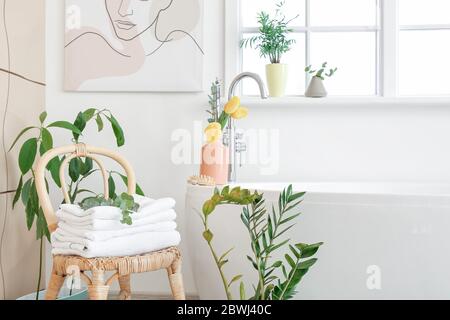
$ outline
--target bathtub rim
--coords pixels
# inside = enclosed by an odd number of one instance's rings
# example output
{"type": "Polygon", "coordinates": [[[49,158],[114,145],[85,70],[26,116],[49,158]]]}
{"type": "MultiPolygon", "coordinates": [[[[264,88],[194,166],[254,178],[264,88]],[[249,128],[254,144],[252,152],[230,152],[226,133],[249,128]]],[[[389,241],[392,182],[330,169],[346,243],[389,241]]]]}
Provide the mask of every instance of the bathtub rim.
{"type": "MultiPolygon", "coordinates": [[[[314,183],[292,183],[295,192],[306,192],[304,202],[309,203],[337,204],[354,205],[397,205],[406,206],[441,207],[450,208],[450,184],[437,183],[361,183],[312,182],[314,183]],[[321,191],[320,187],[324,187],[321,191]]],[[[269,183],[246,182],[229,184],[230,188],[238,186],[252,190],[257,190],[264,193],[265,199],[269,201],[276,201],[279,193],[283,188],[288,186],[290,183],[269,183]]],[[[212,195],[215,187],[209,186],[198,186],[187,184],[187,195],[195,197],[207,198],[212,195]]],[[[216,186],[220,190],[225,186],[216,186]]]]}

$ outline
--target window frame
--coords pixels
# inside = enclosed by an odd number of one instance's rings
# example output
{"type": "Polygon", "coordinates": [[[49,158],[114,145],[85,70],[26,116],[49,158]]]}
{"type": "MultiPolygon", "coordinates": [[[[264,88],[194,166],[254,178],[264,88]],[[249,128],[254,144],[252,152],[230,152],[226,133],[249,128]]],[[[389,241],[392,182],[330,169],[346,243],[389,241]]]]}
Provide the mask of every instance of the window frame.
{"type": "MultiPolygon", "coordinates": [[[[372,27],[360,26],[345,26],[313,27],[309,26],[309,10],[306,10],[305,21],[305,26],[293,28],[295,32],[301,32],[305,34],[307,47],[309,43],[311,32],[376,32],[377,37],[376,54],[377,59],[376,64],[377,69],[376,74],[376,91],[374,95],[360,96],[355,95],[355,97],[384,97],[389,98],[408,97],[406,96],[399,96],[399,65],[398,61],[399,53],[399,39],[400,31],[416,30],[450,30],[450,24],[428,25],[399,25],[399,4],[398,0],[377,0],[377,16],[378,24],[372,27]]],[[[225,6],[225,83],[230,83],[236,75],[242,71],[242,52],[239,43],[242,38],[243,34],[257,31],[257,28],[244,28],[241,24],[240,2],[246,0],[226,0],[225,6]]],[[[309,50],[306,50],[306,66],[310,60],[309,50]]],[[[305,0],[307,9],[311,0],[305,0]]],[[[309,75],[305,75],[307,84],[309,81],[309,75]]],[[[242,93],[242,85],[237,89],[242,93]]],[[[428,96],[431,97],[440,97],[438,96],[428,96]]]]}

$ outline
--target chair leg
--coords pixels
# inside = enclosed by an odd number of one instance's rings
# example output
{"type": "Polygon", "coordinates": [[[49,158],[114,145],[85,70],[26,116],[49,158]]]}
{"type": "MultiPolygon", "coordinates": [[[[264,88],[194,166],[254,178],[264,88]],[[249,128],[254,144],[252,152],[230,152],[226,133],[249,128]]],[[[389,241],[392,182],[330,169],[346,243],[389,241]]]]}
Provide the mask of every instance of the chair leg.
{"type": "Polygon", "coordinates": [[[181,272],[181,259],[177,259],[167,270],[171,289],[173,296],[175,300],[185,300],[185,295],[183,282],[183,278],[181,272]]]}
{"type": "Polygon", "coordinates": [[[65,278],[66,277],[57,274],[53,271],[46,291],[45,300],[56,300],[58,296],[60,290],[64,282],[65,278]]]}
{"type": "Polygon", "coordinates": [[[104,275],[104,271],[102,270],[93,270],[92,273],[92,281],[91,285],[88,286],[88,291],[89,299],[92,300],[107,300],[108,298],[109,287],[110,286],[105,284],[104,275]]]}
{"type": "Polygon", "coordinates": [[[129,274],[127,275],[119,276],[118,282],[119,281],[120,290],[119,299],[122,300],[131,300],[131,293],[130,280],[130,276],[129,274]]]}

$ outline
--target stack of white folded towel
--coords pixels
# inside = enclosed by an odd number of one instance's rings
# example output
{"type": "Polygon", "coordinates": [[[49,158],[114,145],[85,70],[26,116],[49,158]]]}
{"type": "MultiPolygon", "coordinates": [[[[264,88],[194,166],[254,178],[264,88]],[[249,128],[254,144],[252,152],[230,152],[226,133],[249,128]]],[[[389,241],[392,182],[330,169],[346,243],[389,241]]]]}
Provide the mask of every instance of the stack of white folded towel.
{"type": "Polygon", "coordinates": [[[176,214],[174,210],[175,200],[168,198],[155,200],[137,195],[133,195],[135,203],[139,204],[139,210],[131,215],[132,225],[121,224],[122,212],[120,208],[108,206],[95,207],[87,210],[81,209],[78,205],[68,204],[62,204],[56,214],[58,218],[58,228],[52,235],[52,255],[78,255],[86,258],[126,256],[143,254],[178,245],[180,241],[180,235],[176,230],[176,214]]]}

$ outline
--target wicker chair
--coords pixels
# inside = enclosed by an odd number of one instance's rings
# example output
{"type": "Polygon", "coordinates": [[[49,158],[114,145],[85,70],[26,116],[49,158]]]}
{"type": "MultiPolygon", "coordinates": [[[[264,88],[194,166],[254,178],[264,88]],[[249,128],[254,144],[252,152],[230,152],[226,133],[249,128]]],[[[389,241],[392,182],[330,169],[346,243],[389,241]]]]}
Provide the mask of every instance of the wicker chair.
{"type": "MultiPolygon", "coordinates": [[[[130,278],[131,273],[140,273],[153,271],[166,268],[173,296],[177,300],[184,300],[185,296],[181,271],[181,255],[177,247],[172,247],[167,249],[142,255],[136,256],[101,258],[85,258],[78,256],[53,255],[53,268],[46,295],[47,301],[56,299],[66,276],[73,275],[73,270],[79,270],[81,279],[87,283],[89,298],[93,300],[107,300],[109,288],[113,281],[118,280],[120,287],[120,299],[125,300],[131,299],[130,278]],[[113,271],[113,275],[106,280],[105,273],[109,271],[113,271]],[[85,271],[91,271],[92,277],[87,276],[85,271]]],[[[128,179],[128,194],[134,194],[136,186],[135,174],[129,162],[118,154],[112,151],[82,144],[77,144],[53,149],[44,154],[39,161],[35,170],[36,186],[39,198],[50,232],[54,232],[57,227],[57,219],[47,191],[45,179],[45,169],[49,161],[57,156],[66,155],[59,172],[63,192],[66,203],[71,203],[65,185],[64,171],[71,159],[79,157],[87,157],[92,159],[98,166],[103,177],[105,198],[109,195],[107,182],[108,176],[102,163],[96,155],[100,155],[111,158],[120,164],[126,172],[128,179]]]]}

